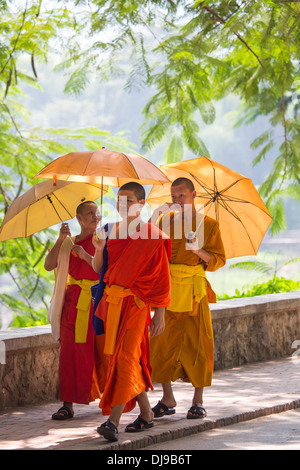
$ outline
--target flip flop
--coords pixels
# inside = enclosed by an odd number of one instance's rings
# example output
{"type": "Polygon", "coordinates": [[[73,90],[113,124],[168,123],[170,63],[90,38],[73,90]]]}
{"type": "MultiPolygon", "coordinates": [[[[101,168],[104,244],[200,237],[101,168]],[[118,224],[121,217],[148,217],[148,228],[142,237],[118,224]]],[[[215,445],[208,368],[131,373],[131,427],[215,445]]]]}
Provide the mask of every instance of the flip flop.
{"type": "Polygon", "coordinates": [[[158,418],[167,415],[171,415],[176,413],[175,408],[170,408],[160,401],[158,401],[158,402],[152,409],[152,410],[154,414],[154,418],[158,418]]]}
{"type": "Polygon", "coordinates": [[[193,405],[188,411],[187,415],[187,419],[194,419],[205,418],[207,415],[207,413],[204,407],[199,405],[193,405]],[[188,414],[191,413],[190,415],[188,414]]]}
{"type": "Polygon", "coordinates": [[[108,419],[107,421],[97,428],[97,432],[101,435],[106,439],[110,441],[117,441],[118,439],[118,430],[116,426],[108,419]]]}
{"type": "Polygon", "coordinates": [[[137,432],[141,432],[147,429],[152,428],[154,424],[153,421],[148,422],[139,416],[138,417],[133,423],[127,425],[125,429],[125,432],[133,432],[131,433],[137,432]]]}
{"type": "Polygon", "coordinates": [[[59,410],[52,415],[52,419],[55,420],[66,420],[72,418],[73,418],[74,414],[68,407],[64,406],[62,406],[59,410]]]}

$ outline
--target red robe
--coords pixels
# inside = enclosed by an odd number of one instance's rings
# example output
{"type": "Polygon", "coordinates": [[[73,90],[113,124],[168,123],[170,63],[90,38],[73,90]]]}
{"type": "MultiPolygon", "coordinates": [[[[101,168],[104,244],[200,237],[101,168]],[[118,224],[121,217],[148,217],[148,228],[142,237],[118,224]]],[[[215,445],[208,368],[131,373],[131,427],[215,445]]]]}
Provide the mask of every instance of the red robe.
{"type": "MultiPolygon", "coordinates": [[[[125,404],[124,412],[131,411],[136,405],[136,396],[145,390],[152,389],[151,372],[149,353],[148,328],[150,323],[150,307],[167,307],[170,302],[170,285],[169,260],[171,249],[170,240],[160,231],[150,224],[144,224],[141,229],[141,233],[149,232],[149,238],[109,240],[107,245],[108,253],[108,267],[104,280],[106,284],[106,290],[95,312],[96,316],[102,319],[106,329],[109,307],[108,290],[122,287],[130,290],[131,294],[123,298],[120,317],[114,351],[109,357],[110,359],[107,378],[104,391],[99,405],[104,415],[110,414],[113,406],[125,404]],[[150,237],[150,230],[156,231],[156,239],[150,237]]],[[[106,330],[106,336],[110,333],[106,330]]]]}
{"type": "MultiPolygon", "coordinates": [[[[92,304],[91,304],[86,343],[75,343],[75,326],[77,310],[76,308],[81,289],[79,285],[68,285],[67,287],[61,321],[60,346],[59,375],[60,400],[66,402],[87,404],[97,398],[100,398],[100,389],[104,386],[96,376],[94,369],[94,363],[95,359],[99,363],[101,352],[101,343],[98,349],[98,343],[96,343],[92,321],[92,304]],[[94,358],[94,348],[96,353],[94,358]]],[[[71,276],[77,280],[85,279],[98,281],[99,276],[87,262],[76,256],[71,252],[68,271],[71,276]]],[[[92,243],[92,234],[75,244],[81,245],[90,255],[94,255],[95,249],[92,243]]],[[[98,377],[101,372],[101,368],[97,367],[99,372],[98,377]]]]}

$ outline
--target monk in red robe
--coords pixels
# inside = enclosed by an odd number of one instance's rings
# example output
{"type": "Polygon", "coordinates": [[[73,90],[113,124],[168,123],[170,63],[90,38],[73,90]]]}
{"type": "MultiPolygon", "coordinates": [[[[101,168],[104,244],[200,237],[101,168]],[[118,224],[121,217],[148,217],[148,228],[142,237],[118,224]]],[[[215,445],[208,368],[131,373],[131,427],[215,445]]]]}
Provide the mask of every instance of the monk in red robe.
{"type": "MultiPolygon", "coordinates": [[[[145,192],[143,187],[136,183],[126,183],[118,192],[118,210],[123,220],[115,225],[107,242],[108,260],[108,267],[104,277],[106,285],[104,293],[95,313],[104,323],[105,337],[104,353],[109,356],[109,362],[107,379],[100,403],[103,415],[110,415],[108,420],[96,430],[107,439],[112,441],[118,439],[118,427],[122,413],[130,411],[134,408],[137,401],[140,408],[140,414],[137,419],[126,427],[125,432],[138,432],[153,426],[153,415],[146,391],[152,388],[148,336],[149,326],[152,337],[160,334],[164,328],[164,311],[170,300],[170,277],[169,273],[170,241],[167,236],[152,224],[144,223],[140,216],[140,211],[145,202],[145,192]],[[154,315],[151,320],[150,305],[154,310],[154,315]],[[120,202],[121,198],[126,200],[124,205],[120,202]]],[[[94,268],[99,272],[102,265],[103,241],[95,241],[96,251],[94,259],[94,268]]]]}
{"type": "Polygon", "coordinates": [[[62,420],[72,418],[74,414],[73,403],[86,404],[100,397],[104,386],[103,381],[102,369],[98,362],[102,362],[101,353],[104,343],[103,338],[95,337],[92,321],[92,309],[91,286],[98,282],[99,276],[92,267],[92,260],[95,250],[92,242],[93,234],[100,220],[98,215],[97,206],[94,202],[88,201],[79,205],[77,209],[77,219],[81,228],[80,234],[71,239],[68,224],[63,223],[57,241],[45,259],[45,269],[49,271],[55,269],[56,273],[56,282],[53,296],[48,314],[54,338],[60,341],[59,374],[59,391],[63,406],[51,417],[56,420],[62,420]]]}

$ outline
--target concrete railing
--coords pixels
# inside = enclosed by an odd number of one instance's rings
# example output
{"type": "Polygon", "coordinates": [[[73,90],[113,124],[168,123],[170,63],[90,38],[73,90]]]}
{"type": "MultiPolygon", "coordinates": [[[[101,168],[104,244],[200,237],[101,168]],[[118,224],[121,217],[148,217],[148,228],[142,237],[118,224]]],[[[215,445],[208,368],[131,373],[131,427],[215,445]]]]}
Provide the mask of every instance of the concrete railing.
{"type": "MultiPolygon", "coordinates": [[[[212,319],[214,331],[215,347],[215,370],[235,367],[247,363],[268,360],[290,356],[297,353],[296,342],[300,340],[300,292],[284,294],[277,294],[221,301],[216,304],[211,304],[212,319]]],[[[0,410],[3,409],[58,399],[58,371],[59,343],[53,341],[49,325],[36,327],[0,331],[0,410]]]]}

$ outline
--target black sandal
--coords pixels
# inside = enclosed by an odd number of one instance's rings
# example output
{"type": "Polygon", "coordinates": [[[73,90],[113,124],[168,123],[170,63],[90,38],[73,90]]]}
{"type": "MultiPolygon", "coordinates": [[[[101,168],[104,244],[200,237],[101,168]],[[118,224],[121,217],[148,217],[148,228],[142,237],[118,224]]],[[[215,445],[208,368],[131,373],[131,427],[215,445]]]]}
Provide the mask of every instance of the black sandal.
{"type": "Polygon", "coordinates": [[[154,424],[153,421],[149,421],[149,422],[138,416],[138,418],[132,423],[126,426],[125,431],[126,432],[141,432],[147,429],[152,428],[154,424]]]}
{"type": "Polygon", "coordinates": [[[72,418],[73,418],[74,414],[68,407],[64,406],[62,406],[59,410],[52,415],[52,419],[55,420],[66,420],[72,418]]]}
{"type": "Polygon", "coordinates": [[[196,405],[196,404],[189,409],[187,415],[187,419],[194,419],[205,418],[207,415],[207,413],[204,407],[200,405],[196,405]],[[189,414],[190,413],[192,414],[189,414]]]}
{"type": "Polygon", "coordinates": [[[166,415],[170,415],[175,414],[175,408],[168,408],[165,404],[160,401],[158,401],[158,402],[152,409],[152,410],[154,414],[154,418],[158,418],[166,415]]]}
{"type": "Polygon", "coordinates": [[[107,421],[97,428],[97,432],[101,435],[106,439],[110,441],[117,441],[118,439],[118,430],[116,426],[108,419],[107,421]]]}

